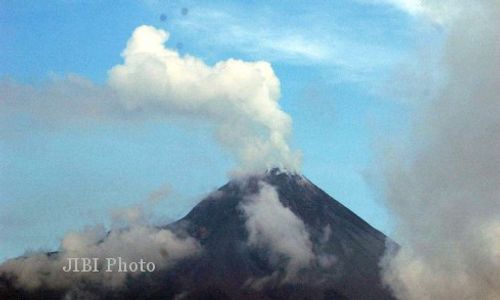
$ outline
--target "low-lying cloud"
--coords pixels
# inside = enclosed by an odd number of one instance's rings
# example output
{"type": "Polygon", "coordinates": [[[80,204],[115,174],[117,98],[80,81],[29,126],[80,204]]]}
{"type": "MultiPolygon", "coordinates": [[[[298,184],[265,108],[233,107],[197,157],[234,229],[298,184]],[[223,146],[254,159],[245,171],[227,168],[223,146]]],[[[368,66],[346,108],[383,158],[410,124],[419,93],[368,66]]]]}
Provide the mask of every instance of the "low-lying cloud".
{"type": "Polygon", "coordinates": [[[197,239],[193,238],[181,229],[174,231],[154,224],[153,210],[160,200],[168,196],[171,190],[169,185],[165,185],[160,189],[152,193],[147,199],[130,206],[114,208],[111,212],[111,229],[107,229],[104,225],[98,224],[86,227],[80,231],[68,232],[62,239],[56,252],[36,251],[27,251],[23,256],[5,261],[0,266],[0,277],[11,278],[14,286],[29,290],[44,288],[65,290],[66,296],[71,300],[75,294],[81,297],[87,293],[92,293],[85,287],[93,284],[109,289],[124,288],[128,276],[136,276],[152,271],[146,269],[146,263],[153,263],[154,272],[167,270],[183,259],[197,256],[202,254],[203,250],[202,246],[197,239]],[[97,258],[99,272],[84,272],[81,259],[77,264],[80,272],[64,271],[69,264],[69,258],[97,258]],[[136,263],[140,266],[140,261],[144,261],[142,269],[121,271],[131,263],[136,263]],[[120,262],[126,263],[120,266],[120,262]]]}
{"type": "Polygon", "coordinates": [[[180,260],[201,253],[201,246],[196,240],[188,236],[182,237],[167,229],[162,229],[151,225],[141,224],[134,224],[126,228],[107,231],[104,226],[100,225],[89,227],[81,232],[71,232],[64,237],[61,243],[60,248],[56,254],[48,254],[44,252],[28,253],[24,256],[6,261],[0,267],[0,274],[14,277],[14,284],[22,288],[33,289],[41,287],[59,289],[65,289],[78,286],[78,282],[85,281],[99,284],[105,287],[114,288],[122,286],[128,274],[132,276],[141,274],[140,270],[133,272],[117,272],[118,264],[109,267],[113,272],[106,272],[108,266],[102,266],[100,272],[96,273],[91,272],[69,273],[63,272],[63,266],[68,266],[68,258],[99,258],[99,262],[104,263],[107,258],[116,258],[121,257],[127,263],[143,261],[155,263],[155,270],[165,270],[180,260]]]}

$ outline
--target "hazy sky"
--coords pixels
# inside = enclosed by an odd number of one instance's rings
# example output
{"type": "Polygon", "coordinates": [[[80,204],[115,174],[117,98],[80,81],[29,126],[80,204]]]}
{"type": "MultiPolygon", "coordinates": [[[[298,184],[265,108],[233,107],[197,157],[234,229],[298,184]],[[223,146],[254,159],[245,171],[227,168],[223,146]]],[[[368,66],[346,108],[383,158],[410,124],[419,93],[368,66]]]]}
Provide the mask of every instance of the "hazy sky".
{"type": "MultiPolygon", "coordinates": [[[[292,119],[292,148],[302,152],[302,172],[311,180],[377,228],[391,234],[391,222],[379,199],[379,193],[370,186],[370,180],[376,180],[370,172],[374,164],[374,144],[400,134],[406,130],[412,106],[406,99],[400,99],[401,91],[412,88],[413,83],[404,81],[405,74],[412,71],[412,58],[416,49],[431,49],[441,44],[441,28],[415,18],[407,6],[406,12],[382,1],[295,1],[294,5],[257,1],[228,4],[224,1],[199,4],[188,1],[125,1],[117,5],[100,1],[0,1],[0,76],[2,85],[20,85],[28,89],[37,89],[70,75],[87,80],[98,86],[106,84],[109,69],[124,62],[121,54],[134,30],[141,25],[150,25],[170,33],[166,47],[202,60],[209,65],[232,58],[248,61],[268,61],[280,82],[282,108],[292,119]]],[[[22,254],[25,249],[56,248],[65,232],[100,222],[106,223],[111,210],[165,195],[155,211],[160,222],[180,218],[205,194],[225,183],[237,160],[213,140],[211,126],[181,118],[166,121],[158,118],[136,120],[108,119],[76,121],[71,118],[51,122],[50,118],[34,118],[27,112],[0,115],[0,260],[22,254]]],[[[0,94],[3,100],[13,95],[0,94]]],[[[47,114],[57,113],[48,108],[47,114]]]]}

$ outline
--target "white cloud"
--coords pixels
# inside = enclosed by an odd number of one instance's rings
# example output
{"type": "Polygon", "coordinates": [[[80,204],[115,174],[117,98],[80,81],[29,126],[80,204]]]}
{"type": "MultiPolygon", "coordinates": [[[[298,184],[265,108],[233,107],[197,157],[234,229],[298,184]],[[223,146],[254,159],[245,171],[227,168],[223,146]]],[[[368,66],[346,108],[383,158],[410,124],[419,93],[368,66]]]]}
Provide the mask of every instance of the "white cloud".
{"type": "Polygon", "coordinates": [[[476,9],[478,5],[482,5],[490,0],[410,0],[375,0],[376,3],[386,3],[394,6],[411,15],[426,18],[435,23],[443,25],[447,25],[448,24],[457,18],[463,13],[467,11],[471,11],[476,9]]]}
{"type": "Polygon", "coordinates": [[[400,56],[398,49],[391,49],[386,45],[367,39],[362,35],[371,36],[364,31],[374,28],[367,26],[357,26],[356,31],[349,27],[354,27],[358,24],[337,24],[336,15],[332,12],[333,8],[327,5],[321,10],[321,6],[313,9],[308,5],[297,5],[301,8],[300,13],[288,15],[287,11],[281,8],[271,10],[264,7],[241,11],[234,7],[224,10],[207,7],[199,7],[191,13],[189,18],[173,19],[172,23],[178,31],[185,32],[187,36],[192,36],[201,47],[215,48],[221,51],[237,52],[255,59],[263,59],[275,62],[282,62],[292,65],[309,65],[332,68],[336,69],[335,75],[343,80],[352,81],[367,79],[366,75],[391,65],[400,56]]]}
{"type": "Polygon", "coordinates": [[[287,259],[285,281],[295,280],[300,270],[311,266],[315,257],[309,235],[304,223],[290,209],[283,206],[275,189],[266,183],[260,182],[260,189],[258,193],[249,197],[241,207],[247,218],[245,225],[249,234],[248,241],[249,245],[260,247],[271,250],[270,261],[276,265],[280,262],[280,258],[283,256],[287,259]]]}
{"type": "Polygon", "coordinates": [[[246,284],[254,288],[259,289],[268,284],[272,285],[293,282],[303,282],[310,280],[317,282],[322,280],[321,275],[308,273],[312,269],[321,268],[328,269],[334,267],[337,262],[337,257],[330,253],[325,252],[323,248],[329,241],[332,233],[330,225],[325,226],[318,244],[314,244],[304,222],[289,208],[284,206],[281,202],[276,188],[260,180],[258,193],[246,197],[239,207],[246,217],[245,225],[248,232],[248,245],[262,249],[268,250],[268,260],[274,269],[274,272],[266,276],[258,278],[249,278],[246,284]]]}
{"type": "MultiPolygon", "coordinates": [[[[322,39],[315,39],[312,34],[307,33],[302,30],[282,29],[275,24],[266,23],[262,25],[263,18],[252,18],[251,24],[247,23],[248,19],[244,17],[239,18],[233,17],[234,10],[231,13],[206,7],[193,11],[190,18],[179,19],[173,21],[176,26],[189,32],[195,32],[209,28],[210,30],[210,35],[205,43],[209,43],[213,46],[226,46],[244,53],[274,61],[285,61],[295,64],[305,64],[326,62],[329,58],[330,53],[328,44],[322,39]]],[[[276,16],[270,16],[265,20],[272,20],[276,16]]]]}

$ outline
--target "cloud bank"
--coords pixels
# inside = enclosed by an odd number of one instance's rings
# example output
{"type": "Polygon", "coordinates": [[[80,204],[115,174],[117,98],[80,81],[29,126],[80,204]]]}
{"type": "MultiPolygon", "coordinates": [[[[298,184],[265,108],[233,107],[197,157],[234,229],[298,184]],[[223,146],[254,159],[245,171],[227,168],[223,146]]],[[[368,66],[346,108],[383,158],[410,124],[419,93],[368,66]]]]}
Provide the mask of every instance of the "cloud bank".
{"type": "Polygon", "coordinates": [[[291,118],[279,107],[280,83],[269,63],[262,61],[252,62],[230,59],[209,66],[199,59],[189,55],[182,56],[174,50],[164,47],[169,37],[168,32],[149,26],[141,26],[135,29],[122,54],[125,63],[111,68],[108,73],[108,82],[104,85],[97,85],[86,79],[75,75],[54,79],[40,86],[24,85],[5,80],[0,83],[0,103],[4,109],[1,115],[2,123],[9,125],[13,113],[30,116],[42,124],[63,124],[67,121],[78,121],[119,119],[123,120],[157,118],[171,119],[182,118],[196,122],[203,122],[214,129],[216,140],[238,160],[238,171],[252,172],[276,166],[296,170],[300,164],[299,154],[291,150],[288,141],[291,131],[291,118]]]}
{"type": "MultiPolygon", "coordinates": [[[[147,199],[130,206],[116,208],[111,211],[111,230],[100,224],[89,226],[80,231],[68,232],[62,239],[56,252],[38,251],[27,251],[23,256],[5,261],[0,264],[0,277],[12,279],[14,286],[29,290],[48,288],[56,290],[65,290],[65,299],[99,299],[91,290],[93,285],[110,289],[126,287],[128,276],[136,277],[144,274],[139,267],[136,271],[129,269],[125,272],[120,272],[119,262],[130,263],[144,261],[143,272],[147,262],[154,263],[154,272],[167,270],[183,259],[200,255],[203,249],[199,241],[190,236],[181,229],[175,232],[155,225],[153,219],[153,209],[158,202],[169,195],[171,190],[167,184],[160,189],[152,193],[147,199]],[[69,263],[68,258],[98,258],[98,266],[99,272],[63,272],[69,263]],[[110,264],[106,264],[108,257],[116,260],[110,264]]],[[[83,266],[80,260],[77,267],[81,270],[83,266]]]]}
{"type": "MultiPolygon", "coordinates": [[[[448,1],[462,12],[448,24],[448,34],[443,59],[446,75],[446,82],[440,90],[437,97],[425,105],[416,117],[411,143],[404,150],[394,149],[385,157],[385,189],[387,205],[396,217],[397,239],[403,246],[396,254],[389,254],[384,262],[384,278],[399,299],[421,300],[470,299],[500,300],[500,160],[500,72],[500,2],[495,1],[448,1]]],[[[424,3],[433,4],[438,5],[437,1],[418,1],[424,3]]]]}

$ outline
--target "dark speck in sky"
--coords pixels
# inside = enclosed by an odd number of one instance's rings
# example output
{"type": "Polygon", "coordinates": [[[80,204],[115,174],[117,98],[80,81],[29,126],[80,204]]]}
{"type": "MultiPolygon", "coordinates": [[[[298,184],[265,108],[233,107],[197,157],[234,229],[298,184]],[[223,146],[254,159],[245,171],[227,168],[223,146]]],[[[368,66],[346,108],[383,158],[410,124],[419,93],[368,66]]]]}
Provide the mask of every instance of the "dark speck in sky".
{"type": "Polygon", "coordinates": [[[160,20],[163,22],[165,22],[167,19],[167,15],[165,14],[161,14],[160,16],[160,20]]]}
{"type": "Polygon", "coordinates": [[[188,8],[185,7],[181,9],[181,13],[184,17],[185,16],[187,15],[189,11],[188,8]]]}

